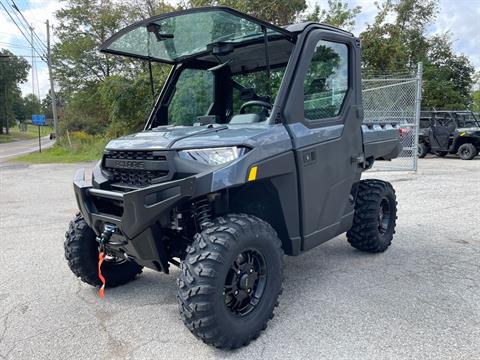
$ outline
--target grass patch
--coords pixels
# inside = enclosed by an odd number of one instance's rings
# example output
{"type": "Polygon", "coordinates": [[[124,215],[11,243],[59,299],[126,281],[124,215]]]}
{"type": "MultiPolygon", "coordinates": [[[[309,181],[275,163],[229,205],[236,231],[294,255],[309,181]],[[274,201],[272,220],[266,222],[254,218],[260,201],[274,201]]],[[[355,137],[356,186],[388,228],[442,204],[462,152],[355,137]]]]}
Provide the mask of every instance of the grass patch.
{"type": "Polygon", "coordinates": [[[47,163],[73,163],[87,161],[97,160],[101,158],[103,150],[108,140],[99,136],[92,136],[82,132],[75,132],[70,134],[70,143],[67,137],[62,137],[58,139],[53,147],[43,150],[41,154],[37,152],[21,156],[16,158],[15,161],[38,164],[47,163]]]}
{"type": "MultiPolygon", "coordinates": [[[[28,125],[26,133],[21,131],[17,127],[13,127],[9,129],[9,135],[1,134],[0,137],[0,143],[7,143],[16,141],[33,139],[38,138],[38,126],[28,125]]],[[[53,128],[49,126],[40,126],[40,132],[42,137],[47,136],[52,132],[53,132],[53,128]]]]}

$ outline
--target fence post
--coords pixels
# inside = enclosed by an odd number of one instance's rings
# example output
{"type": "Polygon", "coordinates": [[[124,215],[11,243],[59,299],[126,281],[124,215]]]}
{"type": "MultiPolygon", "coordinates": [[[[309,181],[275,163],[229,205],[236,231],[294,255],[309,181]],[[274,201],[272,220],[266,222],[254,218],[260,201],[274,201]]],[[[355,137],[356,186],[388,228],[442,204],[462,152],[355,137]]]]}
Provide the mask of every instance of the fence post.
{"type": "Polygon", "coordinates": [[[422,91],[423,83],[423,63],[419,62],[417,66],[417,72],[416,79],[417,83],[416,89],[415,112],[415,124],[414,129],[415,127],[414,142],[412,152],[413,157],[414,161],[414,170],[416,173],[418,162],[418,153],[417,151],[419,139],[420,118],[421,112],[422,91]]]}

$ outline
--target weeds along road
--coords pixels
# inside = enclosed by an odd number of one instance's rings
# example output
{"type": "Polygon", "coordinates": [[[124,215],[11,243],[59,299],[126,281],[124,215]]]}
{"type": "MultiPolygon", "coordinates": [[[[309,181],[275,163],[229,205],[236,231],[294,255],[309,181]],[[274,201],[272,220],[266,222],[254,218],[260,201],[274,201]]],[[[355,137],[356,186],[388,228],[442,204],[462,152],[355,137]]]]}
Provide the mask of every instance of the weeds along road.
{"type": "MultiPolygon", "coordinates": [[[[35,152],[39,150],[39,144],[38,139],[33,139],[17,141],[6,143],[0,143],[0,164],[8,161],[15,157],[25,154],[35,152]]],[[[49,139],[49,135],[41,138],[42,150],[47,148],[53,145],[55,141],[49,139]]]]}
{"type": "Polygon", "coordinates": [[[299,257],[286,259],[284,290],[276,315],[260,338],[247,347],[233,352],[220,351],[209,347],[194,338],[181,322],[175,297],[177,269],[166,275],[147,270],[135,281],[122,287],[107,290],[104,302],[99,299],[96,290],[80,282],[69,270],[63,256],[63,239],[68,223],[76,211],[71,181],[78,165],[0,165],[0,358],[9,359],[258,359],[480,359],[480,221],[480,160],[464,161],[453,158],[431,158],[419,160],[419,175],[370,173],[365,175],[391,180],[397,191],[399,206],[397,233],[390,249],[385,254],[373,255],[359,252],[349,246],[343,235],[299,257]]]}

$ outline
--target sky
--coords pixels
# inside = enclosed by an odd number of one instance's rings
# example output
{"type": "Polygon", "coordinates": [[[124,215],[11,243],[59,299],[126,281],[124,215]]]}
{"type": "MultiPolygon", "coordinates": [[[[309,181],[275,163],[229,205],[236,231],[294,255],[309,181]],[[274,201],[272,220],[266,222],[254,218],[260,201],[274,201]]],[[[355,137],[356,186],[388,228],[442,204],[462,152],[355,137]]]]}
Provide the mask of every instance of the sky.
{"type": "MultiPolygon", "coordinates": [[[[454,42],[454,51],[458,54],[465,53],[477,69],[480,70],[480,0],[440,0],[440,8],[436,22],[427,30],[431,34],[442,33],[449,31],[454,42]]],[[[61,8],[62,3],[56,0],[14,0],[20,10],[28,21],[34,28],[40,39],[46,44],[46,28],[45,23],[47,19],[55,26],[55,12],[61,8]]],[[[15,54],[30,56],[31,51],[28,43],[0,5],[0,48],[7,48],[15,54]]],[[[361,6],[362,11],[356,20],[356,26],[353,31],[356,36],[366,28],[367,23],[372,23],[376,14],[376,8],[373,0],[348,0],[350,7],[361,6]]],[[[39,92],[42,99],[46,94],[50,86],[47,66],[38,58],[34,58],[37,65],[38,83],[35,79],[35,93],[39,92]]],[[[28,81],[20,86],[24,94],[32,93],[32,74],[30,73],[28,81]]],[[[317,4],[325,8],[328,0],[307,0],[308,4],[312,7],[317,4]]],[[[10,11],[9,5],[12,0],[0,0],[10,11]]],[[[31,62],[31,57],[26,58],[31,62]]]]}

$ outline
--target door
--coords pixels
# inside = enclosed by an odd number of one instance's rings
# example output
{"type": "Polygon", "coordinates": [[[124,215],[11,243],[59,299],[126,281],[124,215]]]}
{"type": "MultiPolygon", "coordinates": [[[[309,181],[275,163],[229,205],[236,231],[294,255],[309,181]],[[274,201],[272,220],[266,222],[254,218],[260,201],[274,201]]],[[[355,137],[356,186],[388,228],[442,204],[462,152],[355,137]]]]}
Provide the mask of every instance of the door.
{"type": "Polygon", "coordinates": [[[429,133],[431,148],[434,151],[448,151],[450,143],[450,138],[451,134],[455,131],[455,124],[449,114],[441,116],[436,116],[433,122],[433,125],[429,133]]]}
{"type": "Polygon", "coordinates": [[[363,112],[361,106],[360,61],[359,44],[353,37],[324,30],[314,30],[309,35],[299,56],[292,86],[284,113],[291,135],[296,158],[301,208],[302,250],[307,250],[348,230],[351,226],[353,218],[353,203],[352,189],[361,177],[356,159],[363,153],[361,127],[363,112]]]}

